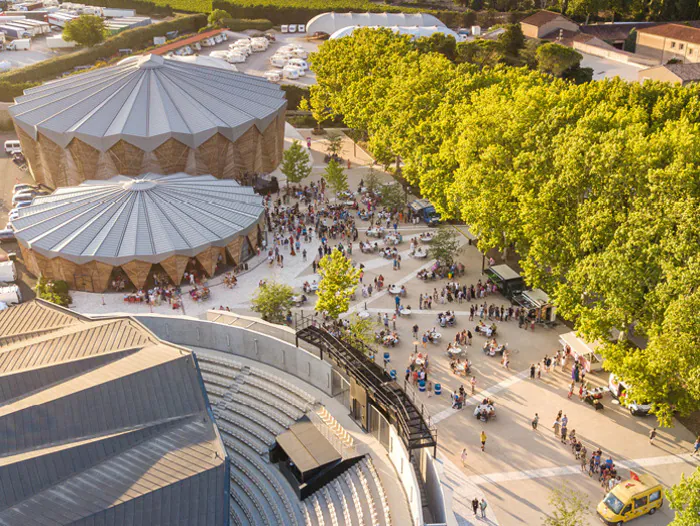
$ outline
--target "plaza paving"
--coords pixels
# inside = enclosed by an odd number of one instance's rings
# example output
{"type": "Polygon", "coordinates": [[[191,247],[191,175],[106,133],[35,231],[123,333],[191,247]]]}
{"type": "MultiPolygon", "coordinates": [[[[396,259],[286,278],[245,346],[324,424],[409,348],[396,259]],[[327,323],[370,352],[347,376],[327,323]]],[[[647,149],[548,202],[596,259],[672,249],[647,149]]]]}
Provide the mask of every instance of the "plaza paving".
{"type": "MultiPolygon", "coordinates": [[[[457,322],[454,328],[438,329],[443,335],[442,343],[427,347],[431,362],[430,381],[443,385],[443,395],[429,397],[423,393],[418,395],[433,418],[438,430],[438,453],[448,500],[460,524],[498,524],[503,525],[540,524],[550,509],[548,499],[550,490],[567,485],[588,498],[592,513],[603,493],[596,479],[581,473],[569,446],[561,444],[550,427],[560,408],[569,417],[569,430],[575,429],[589,452],[600,446],[605,457],[612,456],[625,479],[629,468],[652,474],[667,486],[678,481],[681,473],[692,473],[699,461],[689,456],[694,438],[688,430],[676,422],[673,428],[661,430],[655,444],[650,446],[647,436],[657,419],[634,417],[606,396],[603,401],[605,410],[597,412],[576,398],[568,399],[569,373],[559,370],[532,381],[527,373],[530,365],[559,349],[558,335],[571,330],[562,324],[552,329],[537,327],[534,332],[519,329],[516,322],[498,322],[498,342],[507,342],[512,350],[510,370],[503,369],[498,358],[485,356],[480,349],[485,339],[475,334],[473,344],[468,353],[477,382],[477,394],[461,412],[450,408],[449,392],[463,384],[468,390],[467,379],[451,374],[445,348],[458,330],[474,328],[475,322],[468,322],[469,303],[443,305],[434,303],[432,311],[414,311],[410,318],[398,318],[397,327],[401,340],[396,347],[388,349],[391,355],[390,367],[396,369],[401,382],[411,353],[414,349],[411,327],[416,322],[422,331],[437,325],[436,314],[445,309],[457,311],[457,322]],[[495,402],[498,417],[484,425],[473,417],[473,402],[488,394],[495,402]],[[471,498],[484,496],[489,504],[487,520],[475,519],[470,507],[471,498]],[[485,453],[480,451],[479,434],[483,428],[488,437],[485,453]],[[535,413],[541,417],[538,431],[532,431],[530,423],[535,413]],[[466,467],[461,467],[460,452],[467,448],[466,467]]],[[[238,287],[226,289],[219,278],[211,281],[212,299],[204,303],[185,302],[186,314],[196,316],[221,305],[249,315],[249,300],[261,279],[282,281],[300,289],[303,282],[319,278],[312,273],[311,263],[319,242],[304,245],[309,255],[308,261],[285,254],[285,268],[270,267],[259,259],[250,262],[252,270],[240,277],[238,287]]],[[[391,262],[373,254],[361,254],[356,243],[352,259],[365,265],[365,284],[382,274],[386,284],[404,284],[409,292],[402,304],[417,308],[419,295],[441,290],[447,280],[423,282],[415,274],[432,261],[412,259],[407,253],[410,237],[426,230],[425,226],[400,225],[404,241],[398,248],[403,253],[401,270],[392,270],[391,262]]],[[[124,304],[120,294],[96,294],[74,293],[76,310],[87,313],[126,312],[146,312],[152,309],[146,305],[124,304]]],[[[482,257],[460,228],[458,234],[463,244],[458,258],[467,268],[466,274],[457,280],[461,283],[471,284],[486,279],[481,275],[482,257]]],[[[363,299],[359,293],[350,310],[368,310],[374,315],[393,312],[395,299],[384,291],[363,299]]],[[[348,171],[351,190],[367,172],[368,157],[358,149],[356,158],[351,142],[345,141],[343,157],[352,156],[353,168],[348,171]]],[[[668,524],[673,513],[665,504],[660,513],[635,520],[633,524],[644,526],[668,524]]],[[[314,168],[311,180],[317,180],[323,170],[323,142],[315,137],[312,149],[314,168]]],[[[595,385],[606,385],[607,374],[599,373],[586,376],[595,385]]],[[[486,297],[488,304],[509,305],[499,294],[486,297]]],[[[292,129],[287,136],[305,138],[309,132],[302,129],[297,136],[292,129]]],[[[365,240],[366,223],[359,222],[360,240],[365,240]]],[[[153,308],[154,312],[173,313],[168,305],[153,308]]],[[[591,513],[588,524],[599,524],[597,518],[591,513]]]]}

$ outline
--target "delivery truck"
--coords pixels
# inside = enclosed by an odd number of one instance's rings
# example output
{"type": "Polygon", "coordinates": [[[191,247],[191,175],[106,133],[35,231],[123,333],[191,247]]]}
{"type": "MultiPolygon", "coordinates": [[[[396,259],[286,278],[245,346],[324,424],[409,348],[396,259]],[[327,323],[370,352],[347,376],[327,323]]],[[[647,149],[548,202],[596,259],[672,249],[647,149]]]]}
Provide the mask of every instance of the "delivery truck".
{"type": "Polygon", "coordinates": [[[429,200],[425,199],[418,199],[411,202],[409,206],[413,213],[419,217],[423,221],[430,226],[437,226],[441,218],[429,200]]]}
{"type": "Polygon", "coordinates": [[[31,46],[31,40],[28,38],[24,39],[16,39],[11,42],[4,47],[8,51],[16,51],[29,50],[31,46]]]}
{"type": "Polygon", "coordinates": [[[128,9],[110,8],[102,7],[102,13],[103,17],[108,18],[112,18],[135,17],[136,15],[136,11],[132,9],[128,9]]]}
{"type": "Polygon", "coordinates": [[[57,35],[55,36],[48,36],[46,39],[46,44],[49,49],[67,49],[74,48],[77,44],[74,42],[65,41],[61,35],[57,35]]]}

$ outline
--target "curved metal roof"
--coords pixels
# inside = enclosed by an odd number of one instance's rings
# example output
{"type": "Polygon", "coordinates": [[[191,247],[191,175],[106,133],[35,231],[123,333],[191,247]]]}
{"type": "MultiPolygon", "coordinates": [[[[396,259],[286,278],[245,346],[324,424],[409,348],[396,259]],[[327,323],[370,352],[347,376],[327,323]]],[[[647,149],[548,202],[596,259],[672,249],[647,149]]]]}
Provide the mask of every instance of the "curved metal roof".
{"type": "Polygon", "coordinates": [[[26,90],[9,110],[18,126],[35,139],[40,132],[63,148],[75,137],[101,151],[106,151],[121,139],[147,152],[153,150],[172,137],[194,149],[219,132],[233,142],[254,125],[263,132],[274,118],[287,107],[285,97],[280,87],[260,78],[212,67],[178,61],[154,55],[146,55],[126,58],[116,65],[60,79],[26,90]]]}
{"type": "MultiPolygon", "coordinates": [[[[387,26],[383,29],[389,29],[398,34],[408,35],[413,39],[424,37],[428,37],[436,33],[441,33],[445,35],[454,37],[457,42],[463,40],[456,32],[444,26],[387,26]]],[[[332,40],[352,35],[355,30],[363,26],[347,26],[336,31],[328,38],[332,40]]],[[[383,26],[366,26],[364,27],[379,28],[383,26]]]]}
{"type": "Polygon", "coordinates": [[[175,254],[195,256],[211,246],[223,246],[255,227],[264,212],[263,199],[250,187],[245,187],[233,180],[220,180],[210,175],[196,176],[179,173],[171,175],[146,174],[137,178],[118,176],[105,181],[87,181],[78,186],[59,189],[49,196],[34,198],[32,205],[21,210],[19,218],[13,221],[17,239],[26,246],[48,258],[61,257],[80,265],[95,260],[116,266],[135,260],[157,263],[175,254]]]}
{"type": "Polygon", "coordinates": [[[445,26],[445,24],[433,15],[421,13],[343,13],[328,12],[320,14],[310,19],[306,26],[306,33],[311,34],[318,32],[324,32],[330,35],[339,30],[349,26],[366,26],[379,27],[402,26],[445,26]]]}

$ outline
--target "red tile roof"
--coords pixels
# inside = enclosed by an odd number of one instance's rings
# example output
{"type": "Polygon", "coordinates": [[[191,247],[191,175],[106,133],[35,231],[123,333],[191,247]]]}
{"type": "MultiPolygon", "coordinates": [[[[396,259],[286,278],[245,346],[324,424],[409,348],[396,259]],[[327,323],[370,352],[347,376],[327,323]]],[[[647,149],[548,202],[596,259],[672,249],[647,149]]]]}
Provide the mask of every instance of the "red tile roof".
{"type": "Polygon", "coordinates": [[[637,30],[638,33],[649,34],[686,42],[697,44],[700,44],[700,29],[679,24],[665,24],[647,28],[642,28],[637,30]]]}
{"type": "Polygon", "coordinates": [[[550,11],[542,10],[528,17],[521,21],[521,23],[530,25],[540,27],[558,18],[561,18],[565,20],[572,21],[560,13],[555,13],[550,11]]]}
{"type": "Polygon", "coordinates": [[[163,55],[169,52],[203,40],[212,37],[225,31],[225,29],[218,29],[201,33],[194,36],[164,45],[149,52],[154,55],[163,55]]]}

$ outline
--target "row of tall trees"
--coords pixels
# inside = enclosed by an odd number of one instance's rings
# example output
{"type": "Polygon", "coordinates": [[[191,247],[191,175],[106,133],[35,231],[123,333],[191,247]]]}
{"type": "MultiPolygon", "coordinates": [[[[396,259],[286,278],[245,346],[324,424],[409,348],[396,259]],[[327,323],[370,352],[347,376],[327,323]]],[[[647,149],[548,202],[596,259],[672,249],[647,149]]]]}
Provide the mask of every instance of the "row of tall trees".
{"type": "Polygon", "coordinates": [[[654,83],[639,84],[613,80],[575,84],[538,71],[500,65],[489,67],[452,61],[448,57],[386,30],[362,29],[350,37],[327,42],[310,58],[319,83],[311,88],[311,106],[318,119],[342,117],[347,125],[366,134],[371,151],[384,163],[401,158],[403,177],[433,202],[443,217],[464,220],[478,236],[480,249],[517,250],[528,284],[549,291],[563,316],[571,320],[588,340],[602,340],[608,368],[632,384],[632,398],[652,401],[660,422],[669,425],[674,411],[685,414],[700,408],[700,322],[697,315],[700,303],[700,88],[654,83]],[[631,343],[634,334],[648,341],[641,350],[631,343]]]}

